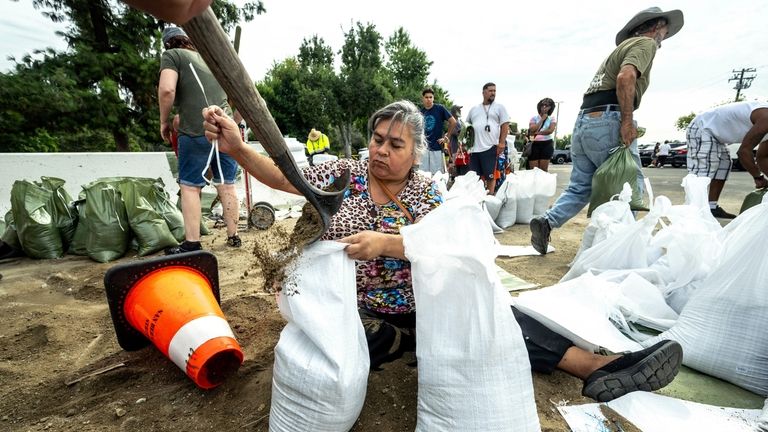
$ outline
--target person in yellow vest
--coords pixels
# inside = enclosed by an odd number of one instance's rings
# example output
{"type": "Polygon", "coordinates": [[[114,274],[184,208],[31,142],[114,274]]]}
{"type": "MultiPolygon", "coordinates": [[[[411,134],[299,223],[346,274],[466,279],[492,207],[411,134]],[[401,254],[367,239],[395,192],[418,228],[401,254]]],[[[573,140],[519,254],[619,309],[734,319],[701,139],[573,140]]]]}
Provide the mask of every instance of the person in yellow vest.
{"type": "Polygon", "coordinates": [[[313,128],[312,128],[308,136],[305,149],[305,154],[307,155],[310,165],[313,165],[313,160],[314,155],[322,153],[328,153],[330,148],[328,136],[313,128]]]}

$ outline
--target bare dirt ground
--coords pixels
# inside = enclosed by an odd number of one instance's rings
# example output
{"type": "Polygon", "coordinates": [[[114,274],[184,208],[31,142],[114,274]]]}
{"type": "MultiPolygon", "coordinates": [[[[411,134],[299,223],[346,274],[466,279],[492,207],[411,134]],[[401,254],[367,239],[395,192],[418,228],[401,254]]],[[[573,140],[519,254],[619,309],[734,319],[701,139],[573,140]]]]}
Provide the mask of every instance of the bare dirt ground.
{"type": "MultiPolygon", "coordinates": [[[[208,391],[199,390],[186,375],[152,346],[132,353],[123,351],[117,343],[104,292],[103,275],[114,263],[100,264],[83,257],[68,256],[63,259],[40,261],[20,257],[0,262],[0,315],[4,324],[0,328],[0,431],[89,431],[268,430],[268,415],[270,406],[273,351],[284,323],[272,295],[262,291],[262,280],[252,252],[257,241],[267,241],[268,232],[253,230],[243,233],[243,248],[227,248],[223,230],[213,230],[211,235],[203,238],[203,247],[218,255],[222,308],[244,350],[245,362],[235,375],[218,388],[208,391]],[[110,371],[93,374],[101,369],[113,367],[110,371]]],[[[413,431],[416,421],[417,369],[407,365],[412,357],[386,365],[383,371],[371,373],[365,405],[353,431],[413,431]]],[[[499,265],[519,277],[546,286],[556,283],[565,272],[579,245],[587,221],[582,213],[565,228],[554,231],[552,241],[558,251],[545,257],[533,256],[498,260],[499,265]]],[[[534,375],[534,384],[540,419],[544,432],[569,430],[555,408],[556,403],[584,403],[592,401],[580,396],[581,381],[562,373],[549,376],[534,375]]],[[[527,245],[530,237],[528,225],[517,225],[496,236],[502,244],[527,245]]],[[[277,222],[290,232],[295,220],[277,222]]],[[[127,256],[118,262],[136,260],[134,256],[127,256]]]]}

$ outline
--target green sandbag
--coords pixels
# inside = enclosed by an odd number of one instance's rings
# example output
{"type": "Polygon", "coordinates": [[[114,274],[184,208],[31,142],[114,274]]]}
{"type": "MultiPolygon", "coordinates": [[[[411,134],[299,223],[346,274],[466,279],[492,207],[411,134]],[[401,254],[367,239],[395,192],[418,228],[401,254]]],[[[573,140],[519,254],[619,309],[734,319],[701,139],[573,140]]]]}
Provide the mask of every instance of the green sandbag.
{"type": "Polygon", "coordinates": [[[77,210],[78,218],[78,222],[71,242],[67,252],[71,254],[82,256],[87,256],[88,254],[86,243],[88,232],[88,226],[86,222],[85,205],[85,191],[83,191],[79,195],[83,197],[74,202],[73,205],[77,210]]]}
{"type": "Polygon", "coordinates": [[[51,203],[51,207],[56,227],[59,231],[65,251],[68,248],[74,236],[78,220],[77,210],[72,201],[72,198],[64,188],[65,181],[59,178],[42,176],[41,179],[41,186],[46,189],[52,191],[51,203]]]}
{"type": "Polygon", "coordinates": [[[144,256],[178,244],[171,232],[168,225],[156,207],[153,190],[155,180],[146,181],[146,179],[137,179],[123,182],[120,187],[131,229],[135,235],[138,243],[137,251],[139,256],[144,256]]]}
{"type": "Polygon", "coordinates": [[[53,192],[49,190],[24,180],[14,182],[11,193],[11,202],[14,220],[19,240],[24,253],[30,257],[40,259],[48,259],[59,258],[64,255],[64,247],[55,220],[51,203],[53,192]]]}
{"type": "Polygon", "coordinates": [[[5,222],[6,226],[1,238],[2,242],[16,250],[22,250],[21,245],[19,241],[17,232],[15,226],[12,210],[9,210],[5,216],[5,222]]]}
{"type": "Polygon", "coordinates": [[[640,170],[631,153],[630,149],[621,145],[611,150],[611,154],[607,159],[596,171],[592,179],[592,191],[587,216],[591,216],[593,210],[602,204],[610,201],[613,196],[618,194],[622,191],[624,183],[628,183],[632,190],[632,198],[629,205],[632,210],[647,210],[637,180],[640,170]]]}
{"type": "Polygon", "coordinates": [[[5,232],[6,224],[4,220],[0,220],[0,239],[5,232]]]}
{"type": "Polygon", "coordinates": [[[177,242],[182,242],[185,238],[185,232],[183,216],[180,210],[172,203],[168,194],[162,182],[156,182],[151,190],[151,199],[155,208],[164,219],[171,233],[177,242]]]}
{"type": "Polygon", "coordinates": [[[747,195],[744,200],[740,210],[740,214],[744,212],[748,209],[761,203],[764,195],[768,192],[768,188],[764,188],[760,189],[757,189],[747,195]]]}
{"type": "Polygon", "coordinates": [[[90,185],[86,190],[85,223],[87,227],[86,243],[87,253],[90,258],[99,262],[108,262],[122,257],[128,249],[130,234],[130,229],[124,203],[117,188],[110,184],[97,182],[90,185]]]}

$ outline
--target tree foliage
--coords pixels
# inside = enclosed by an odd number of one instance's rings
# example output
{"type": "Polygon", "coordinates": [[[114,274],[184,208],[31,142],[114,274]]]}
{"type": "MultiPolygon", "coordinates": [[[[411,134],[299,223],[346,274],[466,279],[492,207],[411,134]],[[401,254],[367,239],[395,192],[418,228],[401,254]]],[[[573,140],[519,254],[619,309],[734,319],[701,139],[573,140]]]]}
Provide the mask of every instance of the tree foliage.
{"type": "Polygon", "coordinates": [[[676,129],[682,131],[686,130],[688,126],[693,120],[695,116],[695,112],[691,112],[690,114],[679,117],[675,123],[675,125],[676,129]]]}
{"type": "MultiPolygon", "coordinates": [[[[0,74],[0,101],[3,107],[0,137],[3,141],[2,151],[41,151],[152,150],[162,148],[156,94],[160,53],[160,30],[165,23],[114,0],[33,0],[33,5],[52,21],[69,23],[66,30],[59,33],[69,47],[63,51],[38,51],[17,60],[14,72],[0,74]]],[[[242,18],[247,20],[264,11],[261,1],[250,2],[239,8],[230,2],[218,0],[212,4],[225,29],[230,29],[242,18]]]]}

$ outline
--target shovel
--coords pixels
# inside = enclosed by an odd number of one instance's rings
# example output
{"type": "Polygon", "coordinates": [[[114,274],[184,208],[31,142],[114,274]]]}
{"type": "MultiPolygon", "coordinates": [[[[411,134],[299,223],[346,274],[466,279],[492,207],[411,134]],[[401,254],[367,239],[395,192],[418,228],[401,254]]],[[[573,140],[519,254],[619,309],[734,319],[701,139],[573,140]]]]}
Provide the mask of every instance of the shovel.
{"type": "MultiPolygon", "coordinates": [[[[201,14],[182,26],[191,39],[200,54],[219,83],[250,126],[259,141],[277,166],[287,179],[308,201],[316,210],[322,221],[322,228],[309,241],[315,242],[329,228],[331,217],[340,208],[343,198],[343,191],[323,191],[308,183],[297,166],[281,133],[267,107],[245,69],[214,13],[209,7],[201,14]]],[[[348,169],[335,184],[346,186],[349,182],[350,174],[348,169]]]]}

